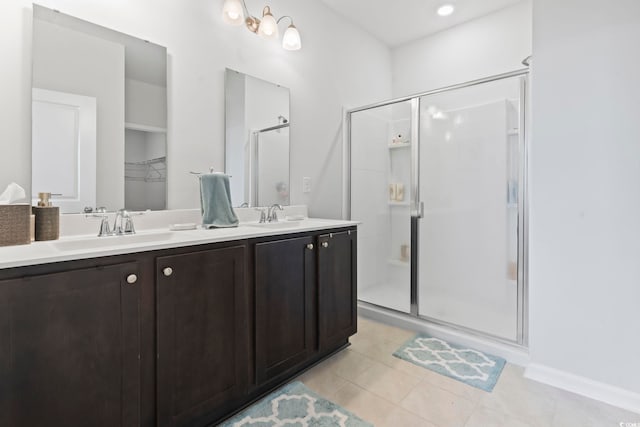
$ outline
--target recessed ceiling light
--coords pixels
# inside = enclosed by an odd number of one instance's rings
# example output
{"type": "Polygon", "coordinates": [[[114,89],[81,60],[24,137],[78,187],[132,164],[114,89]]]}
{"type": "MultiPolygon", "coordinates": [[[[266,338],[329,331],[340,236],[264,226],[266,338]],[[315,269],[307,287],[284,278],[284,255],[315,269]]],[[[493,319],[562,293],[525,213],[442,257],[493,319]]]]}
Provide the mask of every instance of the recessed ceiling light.
{"type": "Polygon", "coordinates": [[[454,12],[455,8],[452,4],[445,4],[440,6],[437,10],[438,15],[443,16],[448,16],[452,14],[454,12]]]}

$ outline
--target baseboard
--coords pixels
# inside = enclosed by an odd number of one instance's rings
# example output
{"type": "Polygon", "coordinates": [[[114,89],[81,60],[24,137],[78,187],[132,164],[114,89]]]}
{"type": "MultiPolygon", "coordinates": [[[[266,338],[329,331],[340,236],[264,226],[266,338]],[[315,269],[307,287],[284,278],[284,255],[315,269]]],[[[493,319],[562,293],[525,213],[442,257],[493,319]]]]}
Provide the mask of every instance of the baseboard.
{"type": "Polygon", "coordinates": [[[358,314],[371,319],[405,329],[413,330],[417,332],[423,332],[459,345],[467,346],[486,353],[504,358],[507,362],[524,367],[529,363],[529,354],[525,348],[500,342],[494,341],[489,338],[482,337],[444,326],[434,324],[426,320],[418,318],[394,311],[375,306],[368,303],[358,302],[358,314]]]}
{"type": "Polygon", "coordinates": [[[543,365],[531,363],[526,368],[524,377],[593,399],[633,412],[640,413],[640,394],[597,381],[543,365]]]}

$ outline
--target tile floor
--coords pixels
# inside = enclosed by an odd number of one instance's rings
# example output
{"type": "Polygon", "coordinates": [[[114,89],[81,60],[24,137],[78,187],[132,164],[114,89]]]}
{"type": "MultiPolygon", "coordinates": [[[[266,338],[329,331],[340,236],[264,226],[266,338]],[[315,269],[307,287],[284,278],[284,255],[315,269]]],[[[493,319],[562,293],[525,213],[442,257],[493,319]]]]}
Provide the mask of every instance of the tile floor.
{"type": "Polygon", "coordinates": [[[358,334],[351,338],[352,346],[296,378],[320,395],[342,406],[378,427],[478,427],[608,427],[618,427],[621,422],[640,423],[639,415],[523,378],[523,369],[507,363],[493,392],[488,393],[396,358],[392,354],[400,345],[413,336],[413,332],[386,325],[360,317],[358,334]]]}

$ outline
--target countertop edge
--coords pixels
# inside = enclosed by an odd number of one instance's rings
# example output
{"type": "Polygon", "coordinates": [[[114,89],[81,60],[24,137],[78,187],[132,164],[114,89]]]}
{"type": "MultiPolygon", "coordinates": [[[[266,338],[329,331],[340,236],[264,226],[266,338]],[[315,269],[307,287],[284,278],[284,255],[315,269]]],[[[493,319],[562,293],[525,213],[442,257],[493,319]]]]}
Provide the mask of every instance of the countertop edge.
{"type": "MultiPolygon", "coordinates": [[[[34,242],[28,245],[0,247],[0,258],[4,256],[3,252],[14,250],[25,254],[6,261],[0,260],[0,270],[56,263],[105,257],[149,252],[168,249],[245,240],[251,239],[309,232],[354,227],[360,222],[345,220],[335,220],[308,218],[303,226],[288,228],[260,228],[246,224],[230,229],[225,229],[173,231],[178,238],[168,241],[142,242],[125,245],[68,251],[64,252],[55,248],[55,242],[64,241],[79,240],[83,237],[75,236],[54,241],[34,242]],[[218,234],[206,235],[218,232],[218,234]]],[[[147,230],[138,234],[151,234],[155,232],[169,232],[168,228],[164,229],[147,230]]]]}

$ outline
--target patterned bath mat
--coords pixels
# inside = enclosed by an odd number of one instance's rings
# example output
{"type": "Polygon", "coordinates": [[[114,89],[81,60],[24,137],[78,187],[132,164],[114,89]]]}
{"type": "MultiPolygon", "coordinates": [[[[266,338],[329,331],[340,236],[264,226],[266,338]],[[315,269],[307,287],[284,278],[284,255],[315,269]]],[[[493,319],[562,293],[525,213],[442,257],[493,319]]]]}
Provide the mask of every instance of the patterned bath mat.
{"type": "Polygon", "coordinates": [[[506,362],[501,358],[483,353],[479,351],[451,344],[443,340],[423,334],[418,334],[393,353],[394,356],[409,362],[465,383],[488,392],[492,391],[499,377],[506,362]]]}
{"type": "Polygon", "coordinates": [[[299,382],[293,382],[274,392],[221,425],[223,427],[269,427],[273,426],[320,427],[373,427],[373,425],[364,421],[341,407],[317,395],[299,382]]]}

